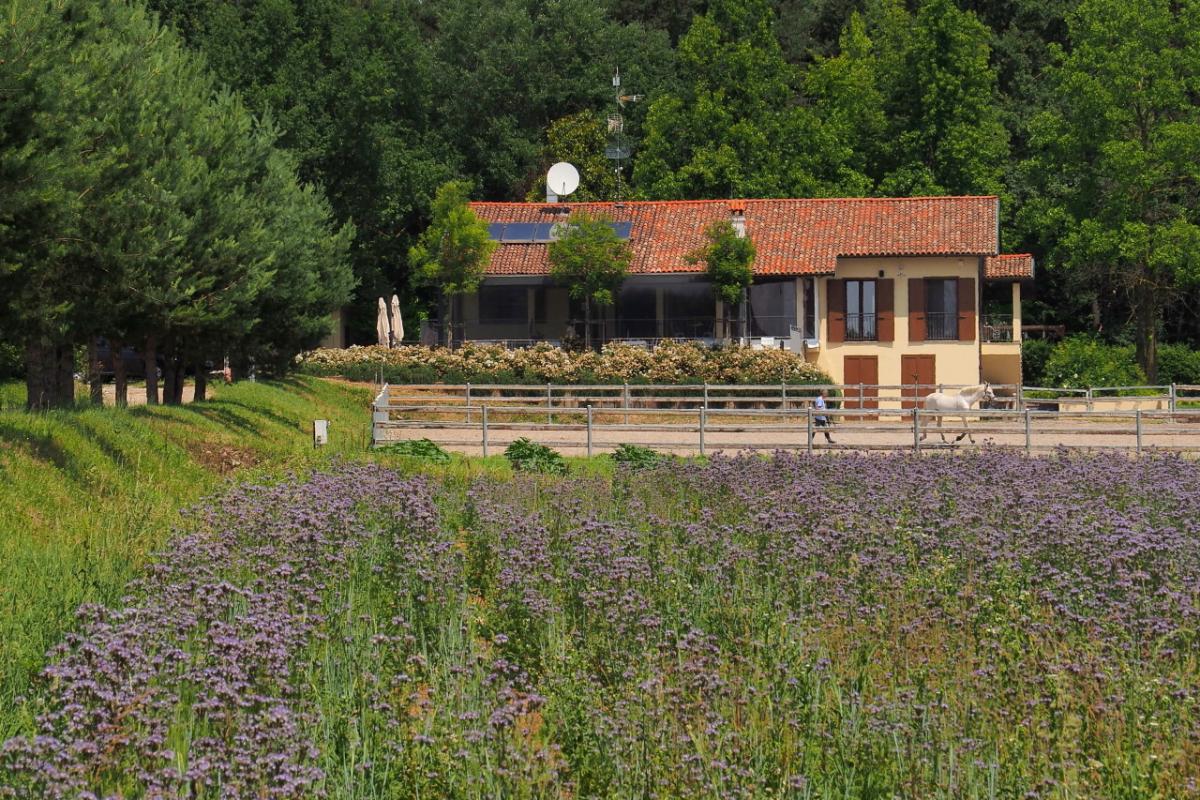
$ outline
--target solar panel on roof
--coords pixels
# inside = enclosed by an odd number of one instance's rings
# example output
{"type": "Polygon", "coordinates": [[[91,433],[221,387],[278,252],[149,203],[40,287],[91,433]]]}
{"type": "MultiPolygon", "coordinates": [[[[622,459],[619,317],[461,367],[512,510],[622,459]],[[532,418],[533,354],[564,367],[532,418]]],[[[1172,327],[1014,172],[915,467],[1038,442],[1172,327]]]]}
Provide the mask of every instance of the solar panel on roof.
{"type": "Polygon", "coordinates": [[[530,243],[535,241],[534,235],[537,225],[533,223],[510,223],[505,226],[502,241],[506,243],[530,243]]]}
{"type": "Polygon", "coordinates": [[[505,226],[504,223],[489,223],[488,227],[489,231],[489,238],[492,240],[499,241],[502,239],[503,231],[505,226]]]}
{"type": "Polygon", "coordinates": [[[629,239],[631,234],[632,222],[628,221],[616,222],[610,224],[620,239],[629,239]]]}
{"type": "Polygon", "coordinates": [[[545,243],[554,241],[556,237],[552,234],[556,223],[535,223],[534,241],[538,243],[545,243]]]}

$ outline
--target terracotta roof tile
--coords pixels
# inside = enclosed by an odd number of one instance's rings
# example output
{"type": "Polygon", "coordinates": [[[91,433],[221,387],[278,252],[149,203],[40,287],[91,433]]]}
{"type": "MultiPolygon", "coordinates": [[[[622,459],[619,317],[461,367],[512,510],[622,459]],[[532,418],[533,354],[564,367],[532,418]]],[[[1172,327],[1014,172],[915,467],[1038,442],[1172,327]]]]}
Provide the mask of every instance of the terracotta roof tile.
{"type": "Polygon", "coordinates": [[[985,259],[984,278],[989,279],[1001,279],[1005,278],[1026,279],[1033,279],[1035,266],[1033,256],[1029,253],[991,256],[985,259]]]}
{"type": "MultiPolygon", "coordinates": [[[[713,220],[730,219],[732,206],[744,206],[747,232],[757,247],[755,273],[785,275],[832,274],[839,256],[993,255],[998,251],[997,228],[998,202],[995,197],[927,197],[919,198],[878,198],[673,201],[559,204],[531,203],[471,203],[478,217],[489,222],[549,222],[579,210],[606,215],[618,221],[631,221],[632,274],[702,272],[702,265],[687,264],[685,256],[703,244],[703,229],[713,220]]],[[[493,275],[546,274],[549,269],[546,244],[506,244],[498,247],[486,273],[493,275]]]]}

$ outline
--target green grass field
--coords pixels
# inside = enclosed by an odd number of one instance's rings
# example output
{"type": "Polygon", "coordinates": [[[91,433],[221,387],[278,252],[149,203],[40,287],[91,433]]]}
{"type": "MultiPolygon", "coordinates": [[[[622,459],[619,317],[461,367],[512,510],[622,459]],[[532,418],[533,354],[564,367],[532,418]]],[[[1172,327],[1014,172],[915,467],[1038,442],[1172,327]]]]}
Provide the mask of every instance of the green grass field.
{"type": "Polygon", "coordinates": [[[12,409],[23,401],[22,386],[1,384],[0,439],[0,739],[22,722],[13,717],[13,698],[22,694],[50,648],[70,626],[80,603],[115,604],[125,585],[152,552],[161,547],[179,520],[179,510],[216,490],[233,475],[280,472],[337,458],[361,457],[367,445],[369,389],[304,377],[278,382],[247,383],[218,387],[214,400],[181,407],[91,408],[34,415],[12,409]],[[331,446],[315,452],[312,446],[311,420],[326,417],[331,423],[331,446]]]}

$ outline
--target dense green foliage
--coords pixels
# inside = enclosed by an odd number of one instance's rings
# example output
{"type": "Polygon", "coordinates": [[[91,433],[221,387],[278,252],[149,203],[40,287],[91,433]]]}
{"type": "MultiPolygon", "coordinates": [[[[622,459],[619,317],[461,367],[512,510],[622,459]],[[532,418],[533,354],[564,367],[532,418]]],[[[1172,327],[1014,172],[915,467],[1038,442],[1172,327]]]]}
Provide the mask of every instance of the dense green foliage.
{"type": "Polygon", "coordinates": [[[1002,249],[1032,250],[1040,265],[1036,319],[1135,343],[1139,362],[1154,377],[1158,339],[1200,344],[1200,317],[1195,312],[1200,139],[1195,86],[1200,78],[1198,0],[1007,0],[689,0],[668,4],[634,0],[366,2],[278,0],[268,3],[149,0],[151,8],[205,59],[191,60],[136,7],[109,0],[88,12],[61,0],[1,30],[0,279],[10,300],[0,336],[37,336],[63,364],[62,340],[104,333],[140,345],[150,329],[172,351],[263,346],[256,359],[274,361],[324,323],[309,313],[301,325],[281,325],[284,310],[327,305],[360,283],[350,323],[357,342],[371,340],[376,297],[398,291],[409,319],[429,314],[439,287],[420,278],[426,263],[412,247],[433,218],[436,189],[450,180],[466,181],[474,199],[540,198],[545,166],[562,158],[576,163],[584,179],[574,199],[652,198],[994,193],[1002,196],[1002,249]],[[329,202],[280,190],[228,192],[273,145],[289,154],[266,159],[286,185],[291,171],[322,189],[329,202]],[[605,154],[617,112],[633,156],[620,181],[605,154]],[[348,258],[355,274],[313,272],[310,264],[343,265],[348,258]],[[260,308],[260,286],[286,294],[260,308]],[[259,214],[294,201],[308,212],[259,214]],[[330,216],[321,234],[296,221],[330,216]],[[146,281],[150,297],[124,291],[134,281],[146,281]],[[30,278],[30,262],[59,265],[30,278]],[[617,93],[644,95],[617,108],[617,93]],[[160,204],[151,190],[176,186],[160,204]],[[80,235],[95,241],[86,252],[74,244],[80,235]],[[105,130],[99,148],[79,147],[105,130]],[[610,79],[619,66],[623,85],[615,92],[610,79]],[[61,55],[74,30],[73,59],[61,55]],[[136,133],[147,146],[122,147],[136,133]]]}
{"type": "Polygon", "coordinates": [[[722,0],[695,2],[505,0],[483,6],[463,0],[401,3],[281,0],[264,5],[202,0],[181,4],[152,2],[207,57],[220,78],[244,94],[253,110],[273,110],[304,178],[324,184],[338,218],[357,223],[353,262],[363,285],[356,318],[359,342],[369,340],[376,296],[397,287],[408,310],[425,313],[434,294],[406,291],[417,269],[404,256],[430,218],[435,188],[455,175],[473,183],[475,197],[491,200],[540,199],[545,166],[563,158],[579,165],[583,180],[575,200],[612,199],[618,190],[613,165],[603,157],[606,117],[618,111],[609,78],[620,67],[623,92],[646,96],[620,109],[634,164],[623,185],[625,197],[665,198],[993,193],[1002,196],[1004,250],[1030,249],[1044,267],[1037,290],[1045,321],[1118,336],[1137,330],[1141,363],[1152,374],[1156,338],[1200,342],[1200,322],[1191,309],[1196,146],[1197,3],[1117,0],[722,0]]]}
{"type": "Polygon", "coordinates": [[[297,351],[314,345],[328,331],[328,313],[346,301],[353,287],[346,260],[354,227],[334,225],[322,193],[297,181],[295,156],[274,146],[279,132],[266,109],[248,109],[239,96],[221,88],[204,63],[140,5],[121,2],[19,1],[8,10],[0,31],[0,231],[0,337],[24,347],[30,404],[36,408],[71,403],[74,348],[100,335],[164,354],[168,402],[180,399],[182,367],[227,356],[268,367],[285,367],[297,351]]]}
{"type": "Polygon", "coordinates": [[[629,243],[621,239],[611,225],[611,220],[603,216],[581,212],[572,215],[570,224],[548,248],[551,278],[566,287],[571,298],[583,302],[585,315],[585,345],[590,348],[592,332],[592,306],[609,306],[614,302],[616,293],[627,273],[632,257],[629,243]]]}
{"type": "Polygon", "coordinates": [[[435,442],[427,438],[400,441],[378,447],[376,452],[401,456],[431,463],[441,464],[450,462],[451,458],[450,454],[435,442]]]}
{"type": "Polygon", "coordinates": [[[71,625],[80,603],[116,603],[124,586],[164,542],[179,518],[179,509],[218,487],[229,473],[247,470],[270,472],[365,452],[368,441],[362,422],[369,391],[305,377],[279,382],[242,382],[219,389],[214,400],[183,406],[94,409],[33,415],[17,411],[3,397],[19,385],[0,383],[0,420],[0,714],[0,738],[16,727],[14,696],[25,693],[46,652],[71,625]],[[331,420],[331,445],[316,451],[312,446],[311,426],[314,417],[331,420]]]}
{"type": "Polygon", "coordinates": [[[510,443],[505,449],[504,456],[515,471],[544,473],[561,475],[567,473],[567,464],[562,455],[548,446],[532,441],[524,436],[510,443]]]}
{"type": "Polygon", "coordinates": [[[613,461],[633,470],[640,470],[655,466],[667,457],[651,448],[634,444],[624,443],[618,446],[610,455],[613,461]]]}
{"type": "Polygon", "coordinates": [[[745,294],[753,279],[753,264],[755,256],[755,245],[749,237],[739,236],[730,221],[714,221],[705,230],[706,245],[687,256],[687,260],[692,263],[703,263],[717,300],[729,307],[745,303],[745,294]]]}
{"type": "MultiPolygon", "coordinates": [[[[1075,335],[1057,343],[1044,339],[1027,339],[1022,344],[1023,381],[1028,386],[1079,388],[1126,385],[1145,385],[1149,380],[1136,363],[1133,345],[1108,343],[1096,337],[1085,335],[1075,335]]],[[[1200,351],[1181,343],[1161,345],[1159,352],[1158,385],[1200,385],[1200,351]]]]}
{"type": "Polygon", "coordinates": [[[1066,338],[1056,346],[1046,361],[1044,378],[1050,387],[1079,388],[1147,385],[1147,377],[1134,360],[1131,346],[1108,345],[1089,335],[1078,335],[1066,338]]]}
{"type": "Polygon", "coordinates": [[[467,205],[469,186],[465,183],[451,181],[440,187],[433,202],[432,221],[409,252],[409,259],[419,281],[437,287],[446,304],[445,314],[448,343],[452,343],[455,321],[454,306],[458,296],[476,291],[483,277],[486,264],[497,243],[490,240],[487,224],[479,219],[467,205]]]}

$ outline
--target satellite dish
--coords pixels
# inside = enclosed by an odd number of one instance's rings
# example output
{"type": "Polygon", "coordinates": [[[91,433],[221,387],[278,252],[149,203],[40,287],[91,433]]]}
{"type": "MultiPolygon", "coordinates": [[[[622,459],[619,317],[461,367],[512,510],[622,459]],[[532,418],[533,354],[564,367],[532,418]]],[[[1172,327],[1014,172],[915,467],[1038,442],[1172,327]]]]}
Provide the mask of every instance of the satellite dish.
{"type": "Polygon", "coordinates": [[[547,174],[547,187],[548,201],[553,202],[559,196],[565,196],[571,194],[579,187],[579,173],[574,166],[566,162],[559,162],[551,166],[547,174]]]}

